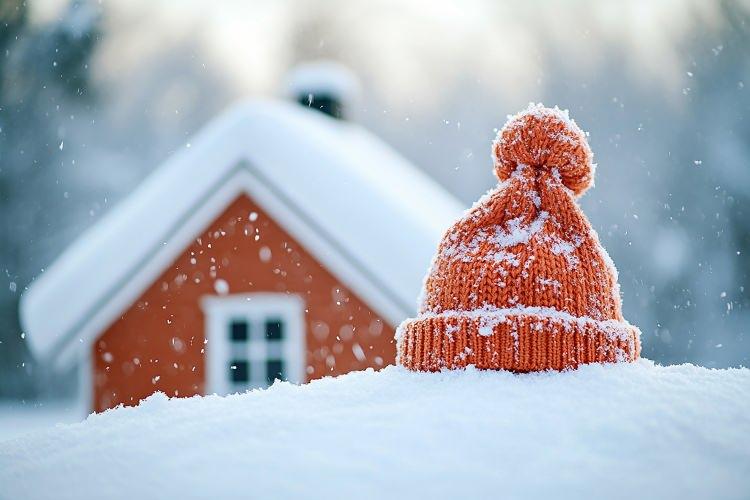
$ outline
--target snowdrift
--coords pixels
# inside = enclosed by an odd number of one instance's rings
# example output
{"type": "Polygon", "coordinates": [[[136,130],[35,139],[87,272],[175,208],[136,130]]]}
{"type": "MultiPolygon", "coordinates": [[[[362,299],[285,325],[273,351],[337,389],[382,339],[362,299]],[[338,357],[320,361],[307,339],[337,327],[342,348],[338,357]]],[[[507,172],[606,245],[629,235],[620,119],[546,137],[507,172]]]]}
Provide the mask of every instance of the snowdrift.
{"type": "Polygon", "coordinates": [[[577,371],[520,375],[472,370],[427,374],[391,367],[320,380],[301,387],[278,382],[269,389],[234,396],[175,399],[156,394],[135,408],[118,408],[70,425],[0,443],[0,498],[339,498],[586,497],[737,498],[750,496],[750,369],[713,370],[687,365],[661,367],[643,360],[633,364],[583,366],[577,371]]]}

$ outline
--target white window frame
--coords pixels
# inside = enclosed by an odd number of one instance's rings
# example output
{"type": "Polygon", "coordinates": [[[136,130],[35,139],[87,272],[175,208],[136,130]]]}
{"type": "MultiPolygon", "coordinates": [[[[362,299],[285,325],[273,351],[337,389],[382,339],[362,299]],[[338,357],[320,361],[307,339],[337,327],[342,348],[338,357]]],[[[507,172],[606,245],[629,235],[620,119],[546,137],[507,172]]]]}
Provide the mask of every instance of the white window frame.
{"type": "Polygon", "coordinates": [[[206,393],[225,395],[248,389],[267,387],[265,362],[270,358],[268,350],[269,344],[266,340],[264,327],[266,319],[277,318],[282,319],[284,326],[284,338],[279,341],[280,351],[276,353],[284,363],[285,379],[293,383],[303,383],[305,379],[305,341],[304,302],[300,296],[281,293],[250,293],[219,296],[207,296],[202,298],[201,304],[205,317],[205,324],[206,393]],[[239,387],[229,379],[229,362],[236,358],[240,344],[234,344],[230,339],[230,324],[237,319],[242,319],[250,324],[249,339],[245,358],[250,362],[250,381],[247,386],[239,387]]]}

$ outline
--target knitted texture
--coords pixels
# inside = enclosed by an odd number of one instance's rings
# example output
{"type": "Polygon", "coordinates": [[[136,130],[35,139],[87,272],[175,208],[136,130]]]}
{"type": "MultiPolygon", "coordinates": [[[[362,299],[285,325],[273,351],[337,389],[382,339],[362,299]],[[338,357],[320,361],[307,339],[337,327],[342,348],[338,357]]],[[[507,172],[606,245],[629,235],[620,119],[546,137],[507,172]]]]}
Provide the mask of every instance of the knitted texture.
{"type": "Polygon", "coordinates": [[[412,370],[432,371],[474,365],[479,368],[521,371],[576,368],[580,363],[634,361],[640,354],[639,330],[623,320],[616,269],[575,199],[593,184],[594,164],[585,135],[564,111],[532,104],[526,111],[509,118],[493,145],[494,170],[500,182],[447,230],[426,277],[418,316],[402,323],[397,332],[398,363],[412,370]]]}

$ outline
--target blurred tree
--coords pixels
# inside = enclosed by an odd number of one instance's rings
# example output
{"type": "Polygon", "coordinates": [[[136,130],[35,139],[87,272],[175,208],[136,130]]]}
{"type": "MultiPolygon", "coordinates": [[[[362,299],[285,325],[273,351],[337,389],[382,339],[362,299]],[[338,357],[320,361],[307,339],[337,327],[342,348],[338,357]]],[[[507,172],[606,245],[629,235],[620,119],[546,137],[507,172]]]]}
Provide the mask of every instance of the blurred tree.
{"type": "Polygon", "coordinates": [[[99,39],[100,16],[95,8],[83,1],[72,1],[56,21],[44,24],[30,23],[28,2],[20,0],[4,0],[0,5],[0,236],[0,269],[2,276],[0,290],[0,381],[0,397],[29,396],[38,391],[32,374],[34,363],[25,347],[17,312],[19,295],[27,284],[40,270],[37,264],[39,256],[60,250],[48,242],[59,230],[50,222],[64,200],[58,170],[65,160],[65,146],[66,124],[74,119],[76,110],[86,106],[90,99],[88,62],[99,39]]]}

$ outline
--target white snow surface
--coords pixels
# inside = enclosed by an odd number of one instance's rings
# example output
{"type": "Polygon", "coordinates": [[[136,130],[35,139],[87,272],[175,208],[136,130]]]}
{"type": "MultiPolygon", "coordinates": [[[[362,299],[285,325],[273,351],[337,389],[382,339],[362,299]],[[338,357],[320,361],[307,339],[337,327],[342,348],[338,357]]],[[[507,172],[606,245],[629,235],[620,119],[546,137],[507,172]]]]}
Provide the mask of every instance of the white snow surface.
{"type": "Polygon", "coordinates": [[[10,400],[0,401],[0,442],[26,434],[55,426],[62,423],[68,424],[80,421],[82,414],[80,407],[76,402],[67,400],[55,401],[25,402],[18,402],[10,400]]]}
{"type": "MultiPolygon", "coordinates": [[[[460,203],[430,178],[373,135],[356,125],[330,118],[296,104],[269,100],[250,100],[238,104],[209,124],[185,147],[156,169],[139,187],[72,244],[22,295],[20,307],[21,319],[33,351],[40,359],[52,358],[81,337],[84,344],[102,331],[90,326],[92,317],[107,306],[131,278],[169,238],[172,231],[243,161],[256,168],[281,195],[297,204],[307,217],[325,228],[333,243],[358,260],[358,266],[379,280],[377,287],[397,302],[389,313],[392,321],[412,313],[414,301],[421,287],[424,272],[446,227],[464,210],[460,203]]],[[[98,322],[106,327],[122,310],[118,310],[98,322]]]]}
{"type": "Polygon", "coordinates": [[[643,359],[635,364],[591,365],[563,373],[518,374],[472,370],[419,374],[395,367],[328,378],[300,386],[277,382],[271,388],[222,398],[216,396],[172,399],[158,393],[133,408],[117,408],[80,422],[0,443],[0,498],[42,499],[147,498],[615,498],[747,498],[750,491],[750,369],[713,370],[689,365],[661,367],[643,359]]]}

